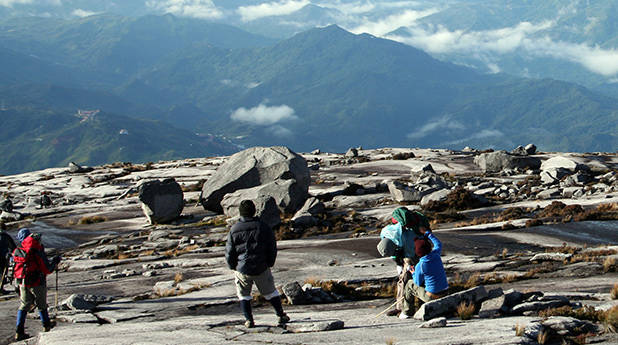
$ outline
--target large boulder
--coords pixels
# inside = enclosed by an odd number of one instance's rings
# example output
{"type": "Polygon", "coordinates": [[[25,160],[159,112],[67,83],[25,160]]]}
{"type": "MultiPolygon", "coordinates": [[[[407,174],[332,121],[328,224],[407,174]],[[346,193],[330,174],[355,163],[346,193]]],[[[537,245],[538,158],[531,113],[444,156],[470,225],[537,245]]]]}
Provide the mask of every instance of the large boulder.
{"type": "Polygon", "coordinates": [[[139,199],[142,203],[142,209],[151,224],[160,223],[167,223],[179,217],[183,209],[184,205],[183,192],[180,186],[173,178],[169,178],[162,181],[158,180],[154,180],[143,183],[138,189],[139,195],[139,199]]]}
{"type": "Polygon", "coordinates": [[[253,147],[233,155],[205,182],[200,196],[200,200],[204,208],[219,213],[224,212],[221,202],[226,194],[235,192],[242,189],[251,188],[279,180],[295,180],[294,189],[297,196],[286,208],[295,211],[302,206],[308,195],[308,190],[310,182],[310,173],[305,159],[286,147],[253,147]]]}
{"type": "Polygon", "coordinates": [[[507,169],[531,169],[535,170],[539,168],[541,164],[540,158],[535,157],[515,155],[510,154],[505,151],[495,151],[497,152],[484,153],[474,158],[474,163],[478,165],[484,172],[495,173],[507,169]]]}
{"type": "Polygon", "coordinates": [[[545,171],[551,169],[563,169],[571,172],[582,171],[590,170],[586,165],[579,163],[575,160],[569,157],[563,156],[556,156],[544,161],[541,165],[541,170],[545,171]]]}
{"type": "Polygon", "coordinates": [[[252,200],[256,208],[256,217],[257,217],[272,228],[278,226],[281,222],[280,211],[275,198],[269,195],[260,194],[258,189],[252,188],[250,189],[244,189],[225,195],[225,196],[221,203],[225,215],[230,218],[236,219],[240,216],[239,211],[239,205],[242,200],[252,200]]]}
{"type": "Polygon", "coordinates": [[[418,185],[410,186],[404,183],[397,181],[389,181],[387,184],[388,189],[393,199],[397,202],[416,202],[420,201],[424,196],[429,194],[435,191],[437,189],[424,185],[418,185]]]}

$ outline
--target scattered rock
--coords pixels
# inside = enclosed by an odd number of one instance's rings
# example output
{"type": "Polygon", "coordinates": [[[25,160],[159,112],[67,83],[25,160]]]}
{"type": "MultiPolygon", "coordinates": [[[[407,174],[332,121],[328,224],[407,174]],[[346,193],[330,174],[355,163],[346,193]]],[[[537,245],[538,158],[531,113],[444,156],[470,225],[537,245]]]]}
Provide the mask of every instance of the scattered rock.
{"type": "Polygon", "coordinates": [[[72,173],[86,173],[90,172],[94,170],[92,167],[83,167],[73,162],[70,162],[68,166],[69,172],[72,173]]]}
{"type": "Polygon", "coordinates": [[[505,302],[505,296],[503,295],[498,297],[487,300],[483,302],[479,311],[479,317],[484,318],[493,318],[498,316],[508,311],[508,307],[506,307],[505,302]]]}
{"type": "Polygon", "coordinates": [[[433,189],[425,190],[420,190],[415,187],[417,186],[409,186],[398,181],[389,181],[387,184],[390,193],[394,200],[398,202],[416,202],[421,201],[422,197],[434,191],[433,189]]]}
{"type": "Polygon", "coordinates": [[[161,181],[157,180],[149,181],[139,186],[139,199],[142,203],[142,208],[144,213],[151,224],[167,223],[179,217],[184,207],[183,192],[180,185],[172,178],[161,181]]]}
{"type": "Polygon", "coordinates": [[[540,159],[535,157],[512,155],[504,151],[495,151],[497,152],[483,153],[474,158],[474,163],[478,165],[484,172],[491,173],[499,172],[506,169],[519,169],[523,170],[530,169],[536,170],[540,167],[541,163],[540,159]]]}
{"type": "Polygon", "coordinates": [[[533,256],[530,260],[531,261],[555,261],[562,262],[566,260],[569,260],[572,256],[572,254],[566,253],[538,253],[533,256]]]}
{"type": "Polygon", "coordinates": [[[446,296],[442,298],[430,301],[423,304],[417,311],[414,316],[415,319],[428,320],[445,315],[450,312],[454,311],[462,301],[466,301],[474,303],[479,303],[487,297],[487,292],[484,286],[478,286],[473,288],[446,296]]]}
{"type": "Polygon", "coordinates": [[[348,158],[351,158],[358,157],[358,149],[354,148],[350,148],[345,154],[344,156],[348,158]]]}
{"type": "Polygon", "coordinates": [[[432,319],[423,323],[418,326],[420,328],[437,328],[446,327],[447,323],[447,321],[446,317],[441,317],[433,319],[432,319]]]}
{"type": "Polygon", "coordinates": [[[90,311],[95,309],[96,305],[86,300],[83,295],[79,294],[73,294],[63,301],[60,306],[62,309],[69,310],[86,310],[90,311]]]}
{"type": "Polygon", "coordinates": [[[325,321],[312,322],[310,321],[296,321],[286,324],[286,329],[293,333],[321,332],[326,331],[339,330],[344,328],[344,321],[340,320],[327,320],[325,321]]]}
{"type": "Polygon", "coordinates": [[[563,169],[571,172],[582,171],[586,171],[590,169],[585,165],[577,162],[571,158],[564,156],[556,156],[546,160],[542,163],[540,167],[543,172],[550,169],[563,169]]]}
{"type": "Polygon", "coordinates": [[[289,303],[293,305],[297,305],[306,303],[306,295],[299,283],[295,281],[296,282],[291,282],[283,285],[282,290],[286,297],[289,303]]]}

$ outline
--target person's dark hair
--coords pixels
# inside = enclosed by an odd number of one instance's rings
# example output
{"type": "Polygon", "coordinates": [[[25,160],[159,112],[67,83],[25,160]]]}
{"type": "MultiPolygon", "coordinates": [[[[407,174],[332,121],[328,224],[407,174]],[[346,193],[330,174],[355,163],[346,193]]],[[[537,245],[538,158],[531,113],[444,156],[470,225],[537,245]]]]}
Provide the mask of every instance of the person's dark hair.
{"type": "Polygon", "coordinates": [[[425,238],[419,238],[421,239],[416,239],[414,240],[415,248],[415,252],[416,254],[419,258],[424,256],[430,253],[432,249],[429,240],[425,238]]]}
{"type": "Polygon", "coordinates": [[[239,210],[240,216],[245,217],[252,217],[254,216],[256,211],[254,203],[250,200],[244,200],[240,202],[239,210]]]}

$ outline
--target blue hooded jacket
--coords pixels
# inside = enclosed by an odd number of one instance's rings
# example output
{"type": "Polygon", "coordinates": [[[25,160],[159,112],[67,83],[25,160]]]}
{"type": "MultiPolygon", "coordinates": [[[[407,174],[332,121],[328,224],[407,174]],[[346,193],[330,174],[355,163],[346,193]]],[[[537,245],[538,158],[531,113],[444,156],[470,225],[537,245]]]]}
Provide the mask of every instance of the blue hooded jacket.
{"type": "Polygon", "coordinates": [[[427,237],[433,244],[433,248],[431,252],[421,258],[415,267],[413,278],[414,283],[418,286],[424,286],[426,291],[432,293],[436,294],[448,288],[448,284],[446,275],[441,258],[442,243],[433,233],[429,232],[427,237]]]}

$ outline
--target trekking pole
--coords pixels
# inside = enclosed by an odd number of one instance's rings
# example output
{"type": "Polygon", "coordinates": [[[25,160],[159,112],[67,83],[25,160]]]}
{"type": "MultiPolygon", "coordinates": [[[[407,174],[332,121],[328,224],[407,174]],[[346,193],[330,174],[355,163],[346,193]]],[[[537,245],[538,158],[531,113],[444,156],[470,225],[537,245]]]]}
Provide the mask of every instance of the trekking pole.
{"type": "Polygon", "coordinates": [[[8,271],[8,261],[7,264],[4,269],[2,275],[2,277],[0,281],[0,290],[3,290],[3,287],[6,275],[8,271]]]}
{"type": "Polygon", "coordinates": [[[376,315],[375,318],[379,317],[380,316],[388,311],[398,303],[402,301],[404,298],[404,296],[403,296],[397,300],[391,305],[388,307],[383,311],[376,315]]]}
{"type": "Polygon", "coordinates": [[[58,283],[59,279],[58,268],[59,270],[58,264],[56,264],[55,271],[55,301],[56,315],[58,312],[58,283]]]}

